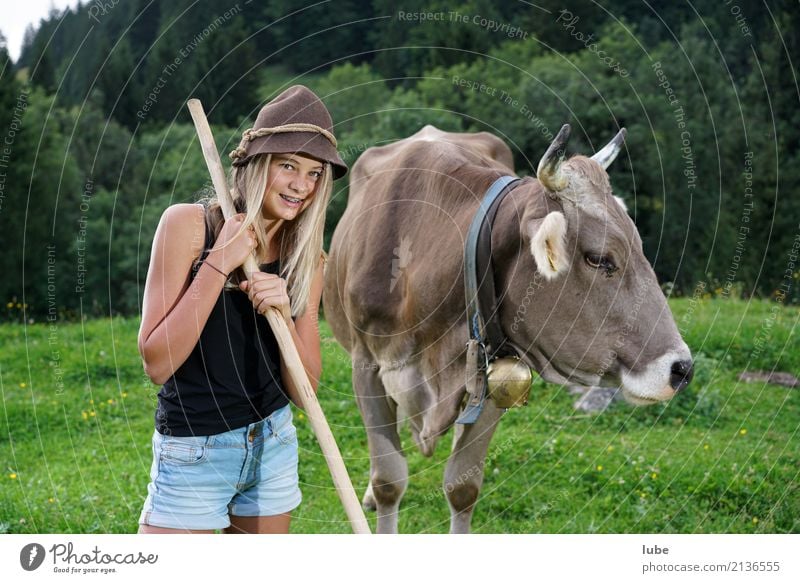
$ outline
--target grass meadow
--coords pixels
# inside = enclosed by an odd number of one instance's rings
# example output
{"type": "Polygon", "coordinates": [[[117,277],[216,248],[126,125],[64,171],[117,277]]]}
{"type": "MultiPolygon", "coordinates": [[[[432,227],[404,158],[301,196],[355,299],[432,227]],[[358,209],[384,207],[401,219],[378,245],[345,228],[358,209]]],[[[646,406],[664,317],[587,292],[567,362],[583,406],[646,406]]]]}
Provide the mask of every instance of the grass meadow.
{"type": "MultiPolygon", "coordinates": [[[[696,358],[694,383],[670,403],[639,409],[617,402],[599,416],[576,412],[571,406],[576,398],[561,387],[535,380],[529,406],[507,412],[489,449],[484,487],[472,522],[475,533],[800,533],[800,389],[737,380],[743,370],[774,370],[800,374],[800,353],[796,334],[800,309],[762,301],[670,299],[677,323],[696,358]]],[[[1,324],[0,411],[0,533],[135,533],[151,464],[150,442],[157,390],[144,375],[136,347],[137,319],[114,318],[66,324],[1,324]]],[[[369,468],[365,432],[351,391],[349,359],[323,324],[324,371],[319,398],[343,454],[360,499],[367,482],[369,468]]],[[[400,518],[401,533],[444,533],[449,527],[449,511],[440,485],[452,437],[445,435],[432,458],[421,457],[404,428],[403,437],[411,475],[400,518]]],[[[295,411],[301,449],[300,478],[305,502],[294,512],[293,533],[346,533],[350,530],[311,430],[301,412],[295,411]]]]}

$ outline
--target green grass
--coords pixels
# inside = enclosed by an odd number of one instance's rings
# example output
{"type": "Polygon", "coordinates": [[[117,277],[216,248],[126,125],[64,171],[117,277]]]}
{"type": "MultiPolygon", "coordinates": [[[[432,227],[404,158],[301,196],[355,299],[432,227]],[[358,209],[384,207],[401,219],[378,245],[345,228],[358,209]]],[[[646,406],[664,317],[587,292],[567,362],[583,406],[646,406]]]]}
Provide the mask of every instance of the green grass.
{"type": "MultiPolygon", "coordinates": [[[[696,381],[670,404],[638,409],[620,403],[598,416],[578,415],[572,408],[573,397],[559,387],[536,380],[528,407],[507,412],[490,446],[485,484],[472,523],[476,532],[584,532],[773,533],[800,532],[800,454],[797,441],[800,424],[800,390],[736,380],[745,368],[800,373],[800,353],[795,336],[800,310],[762,302],[670,300],[670,306],[696,358],[696,381]]],[[[3,406],[0,416],[0,533],[134,533],[148,478],[156,389],[143,374],[136,347],[138,320],[117,318],[72,324],[1,325],[3,357],[0,367],[0,390],[3,406]]],[[[323,325],[324,375],[320,398],[360,498],[369,476],[366,436],[352,396],[348,358],[323,325]]],[[[423,458],[413,447],[407,430],[403,435],[411,476],[400,519],[401,532],[447,532],[450,515],[440,487],[450,443],[450,434],[444,437],[432,459],[423,458]]],[[[349,532],[346,520],[307,422],[295,411],[301,450],[300,476],[305,501],[294,514],[293,532],[349,532]]]]}

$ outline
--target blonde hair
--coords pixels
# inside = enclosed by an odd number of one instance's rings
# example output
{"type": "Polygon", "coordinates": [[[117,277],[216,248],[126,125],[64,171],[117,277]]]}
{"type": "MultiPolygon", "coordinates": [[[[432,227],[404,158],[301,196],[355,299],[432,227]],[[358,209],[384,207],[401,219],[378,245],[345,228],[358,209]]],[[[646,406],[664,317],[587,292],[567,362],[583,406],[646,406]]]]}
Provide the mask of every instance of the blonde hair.
{"type": "MultiPolygon", "coordinates": [[[[330,163],[325,163],[322,175],[317,182],[311,203],[292,221],[284,221],[272,244],[278,244],[280,267],[280,275],[286,279],[293,317],[300,316],[306,311],[312,282],[317,266],[324,256],[323,243],[326,210],[332,189],[332,169],[330,163]]],[[[256,155],[246,165],[232,167],[229,177],[229,187],[236,212],[246,214],[241,230],[247,229],[250,225],[254,225],[259,249],[266,250],[266,233],[260,220],[264,197],[269,179],[268,175],[272,154],[256,155]]],[[[224,221],[217,196],[206,200],[206,222],[216,241],[224,221]]],[[[241,270],[237,270],[229,288],[245,278],[241,270]]]]}

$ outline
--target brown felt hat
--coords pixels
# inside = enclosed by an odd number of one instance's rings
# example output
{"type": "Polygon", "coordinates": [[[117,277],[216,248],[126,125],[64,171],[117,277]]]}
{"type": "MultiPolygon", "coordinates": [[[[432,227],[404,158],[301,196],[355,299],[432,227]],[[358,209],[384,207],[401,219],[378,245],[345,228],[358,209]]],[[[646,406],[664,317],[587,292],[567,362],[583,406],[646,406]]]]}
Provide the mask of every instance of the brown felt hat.
{"type": "Polygon", "coordinates": [[[257,154],[278,154],[298,153],[331,164],[334,180],[344,176],[349,169],[337,151],[337,142],[333,132],[333,126],[330,114],[320,99],[305,86],[296,85],[287,89],[261,108],[253,128],[244,131],[240,145],[229,154],[234,166],[244,166],[257,154]]]}

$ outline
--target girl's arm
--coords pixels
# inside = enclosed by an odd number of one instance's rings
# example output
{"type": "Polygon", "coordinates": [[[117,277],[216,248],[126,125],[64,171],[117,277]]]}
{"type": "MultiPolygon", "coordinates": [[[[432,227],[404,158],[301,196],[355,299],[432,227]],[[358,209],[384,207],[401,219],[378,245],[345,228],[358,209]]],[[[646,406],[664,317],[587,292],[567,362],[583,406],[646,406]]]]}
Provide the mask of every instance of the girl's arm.
{"type": "MultiPolygon", "coordinates": [[[[241,288],[247,292],[257,311],[262,314],[272,307],[278,307],[283,314],[312,388],[316,392],[321,372],[321,356],[318,314],[323,284],[323,261],[319,262],[312,281],[307,307],[304,313],[294,321],[292,321],[288,294],[286,288],[286,281],[277,275],[258,272],[250,275],[250,280],[241,284],[241,288]]],[[[302,408],[302,402],[299,396],[298,387],[294,384],[283,359],[281,359],[281,376],[288,395],[295,405],[302,408]]]]}
{"type": "Polygon", "coordinates": [[[214,248],[198,271],[193,281],[190,277],[191,266],[203,249],[205,237],[205,220],[203,206],[190,204],[179,204],[170,207],[164,212],[155,235],[143,299],[142,318],[139,334],[138,345],[146,373],[155,384],[163,384],[185,361],[196,344],[227,278],[220,271],[227,274],[240,265],[253,249],[255,244],[253,236],[237,236],[244,215],[238,215],[224,225],[214,248]],[[233,240],[223,250],[219,249],[227,240],[233,240]]]}
{"type": "MultiPolygon", "coordinates": [[[[308,305],[305,312],[293,322],[291,318],[287,318],[287,324],[312,387],[316,394],[321,373],[321,352],[318,314],[323,284],[323,262],[320,261],[313,279],[309,295],[308,305]]],[[[281,359],[281,373],[284,384],[291,399],[298,407],[302,408],[302,401],[299,396],[299,391],[287,369],[284,359],[281,359]]]]}

